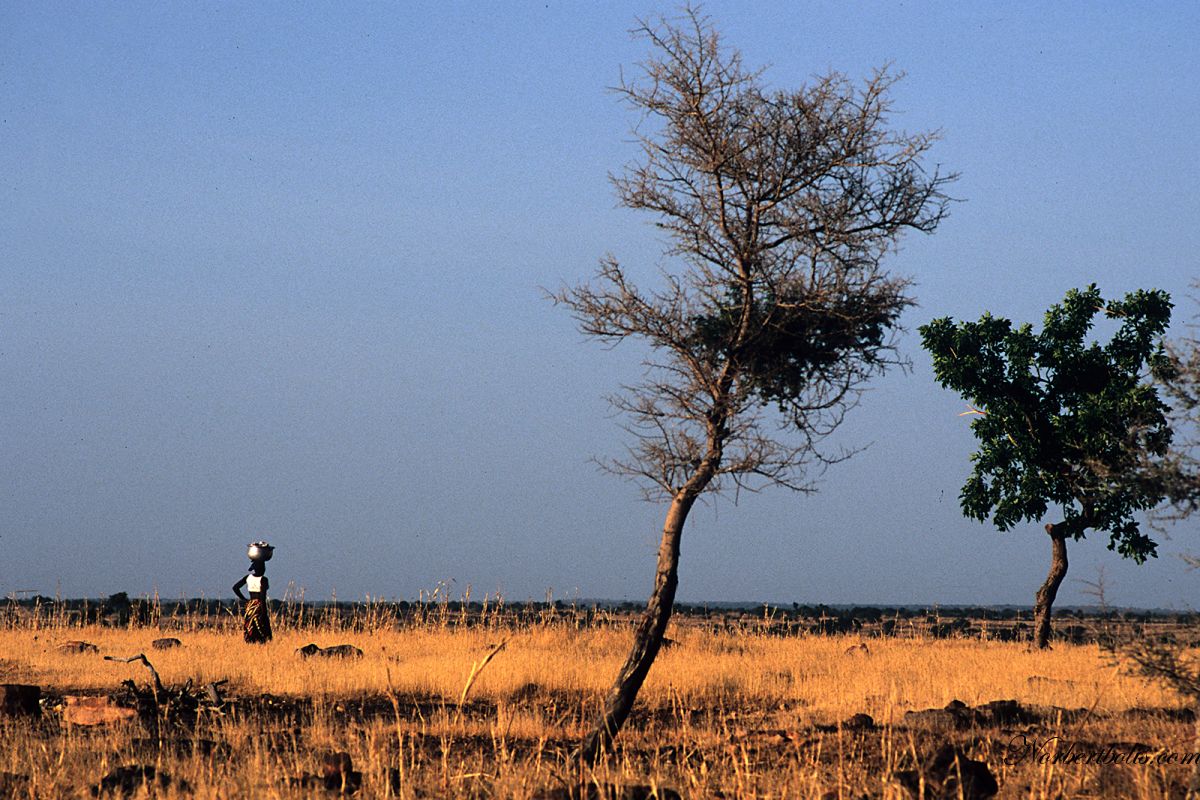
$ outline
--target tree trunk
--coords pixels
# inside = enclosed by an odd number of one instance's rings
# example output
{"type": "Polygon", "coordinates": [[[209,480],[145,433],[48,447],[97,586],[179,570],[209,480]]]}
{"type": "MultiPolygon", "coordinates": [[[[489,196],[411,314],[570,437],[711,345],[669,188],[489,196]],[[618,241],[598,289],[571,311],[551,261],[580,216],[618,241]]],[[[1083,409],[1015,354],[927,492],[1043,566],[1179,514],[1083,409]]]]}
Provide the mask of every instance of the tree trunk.
{"type": "Polygon", "coordinates": [[[677,568],[679,560],[681,535],[688,514],[696,498],[710,479],[711,475],[698,482],[698,474],[673,499],[666,517],[658,556],[655,585],[642,618],[636,629],[632,649],[607,695],[603,711],[594,728],[583,741],[579,751],[579,759],[586,764],[593,764],[602,753],[607,751],[629,715],[638,693],[660,648],[671,615],[678,582],[677,568]]]}
{"type": "Polygon", "coordinates": [[[1057,595],[1058,590],[1068,570],[1066,535],[1065,527],[1060,523],[1059,525],[1047,524],[1045,528],[1052,541],[1052,553],[1051,566],[1046,580],[1037,593],[1034,612],[1035,620],[1035,644],[1038,649],[1049,649],[1052,607],[1057,595]]]}

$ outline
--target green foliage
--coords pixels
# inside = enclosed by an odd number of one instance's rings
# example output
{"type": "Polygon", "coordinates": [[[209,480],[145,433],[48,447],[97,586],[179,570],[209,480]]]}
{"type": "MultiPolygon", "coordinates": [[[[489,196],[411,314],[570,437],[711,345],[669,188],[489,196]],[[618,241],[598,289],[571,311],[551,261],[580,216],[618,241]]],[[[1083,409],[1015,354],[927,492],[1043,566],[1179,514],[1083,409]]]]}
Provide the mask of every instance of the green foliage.
{"type": "Polygon", "coordinates": [[[1047,312],[1041,332],[986,314],[977,322],[954,322],[949,318],[937,319],[919,329],[925,349],[931,353],[936,377],[941,385],[960,393],[980,414],[970,424],[980,446],[972,458],[974,469],[959,494],[964,515],[983,521],[989,517],[1002,532],[1022,521],[1043,520],[1051,503],[1062,508],[1067,533],[1079,540],[1089,528],[1110,533],[1109,548],[1140,563],[1156,554],[1156,543],[1141,532],[1135,514],[1160,504],[1163,491],[1139,479],[1139,464],[1165,455],[1172,439],[1165,406],[1150,378],[1164,377],[1171,368],[1161,341],[1173,308],[1168,294],[1158,290],[1130,292],[1122,301],[1105,302],[1094,284],[1083,291],[1073,290],[1047,312]],[[1089,337],[1097,313],[1120,323],[1107,344],[1089,337]]]}
{"type": "Polygon", "coordinates": [[[736,285],[728,289],[729,301],[711,316],[692,316],[690,342],[705,359],[717,364],[737,358],[743,387],[765,405],[776,404],[785,412],[802,402],[814,383],[833,383],[846,373],[848,362],[856,363],[862,373],[885,366],[890,353],[889,340],[903,310],[912,302],[903,295],[903,284],[881,283],[877,286],[848,288],[840,292],[797,286],[786,289],[765,286],[753,299],[749,308],[751,336],[738,347],[730,347],[736,340],[743,304],[741,287],[736,285]]]}

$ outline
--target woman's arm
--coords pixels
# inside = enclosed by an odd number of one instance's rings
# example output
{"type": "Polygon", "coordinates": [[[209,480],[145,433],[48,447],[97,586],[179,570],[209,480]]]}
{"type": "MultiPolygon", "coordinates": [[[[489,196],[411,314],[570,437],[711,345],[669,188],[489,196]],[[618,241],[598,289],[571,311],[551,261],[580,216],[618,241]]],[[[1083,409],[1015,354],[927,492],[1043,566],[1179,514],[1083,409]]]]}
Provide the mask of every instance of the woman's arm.
{"type": "Polygon", "coordinates": [[[245,586],[247,582],[247,577],[244,575],[233,585],[232,590],[238,598],[240,600],[244,602],[247,598],[241,593],[241,587],[245,586]]]}

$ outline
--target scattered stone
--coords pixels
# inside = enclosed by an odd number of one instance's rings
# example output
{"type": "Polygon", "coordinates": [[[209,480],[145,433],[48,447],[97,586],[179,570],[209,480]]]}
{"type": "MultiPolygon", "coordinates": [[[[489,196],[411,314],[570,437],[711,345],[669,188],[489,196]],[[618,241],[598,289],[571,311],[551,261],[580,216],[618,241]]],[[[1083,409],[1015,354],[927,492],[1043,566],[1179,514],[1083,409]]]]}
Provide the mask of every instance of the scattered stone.
{"type": "Polygon", "coordinates": [[[363,650],[349,644],[342,644],[324,648],[313,643],[311,643],[295,650],[301,658],[309,658],[314,656],[326,658],[363,658],[363,650]]]}
{"type": "Polygon", "coordinates": [[[843,730],[873,730],[875,727],[875,721],[870,715],[863,713],[856,713],[842,723],[843,730]]]}
{"type": "Polygon", "coordinates": [[[40,702],[41,691],[39,686],[19,684],[0,684],[0,716],[40,716],[41,711],[40,702]]]}
{"type": "Polygon", "coordinates": [[[60,644],[57,649],[61,652],[70,654],[99,653],[99,647],[87,641],[73,640],[60,644]]]}
{"type": "Polygon", "coordinates": [[[153,649],[160,650],[166,650],[178,647],[182,645],[182,643],[180,639],[172,637],[164,637],[152,641],[151,645],[153,649]]]}
{"type": "Polygon", "coordinates": [[[1082,712],[1056,708],[1037,709],[1021,706],[1017,700],[998,700],[989,702],[973,708],[955,698],[942,709],[930,709],[907,711],[904,718],[906,725],[923,727],[937,731],[962,730],[973,727],[1003,727],[1034,724],[1049,719],[1061,718],[1065,722],[1075,718],[1082,712]]]}
{"type": "Polygon", "coordinates": [[[543,790],[534,794],[531,800],[681,800],[681,795],[673,789],[646,785],[633,785],[599,784],[590,783],[581,786],[563,787],[543,790]]]}
{"type": "MultiPolygon", "coordinates": [[[[945,744],[940,747],[924,770],[925,790],[923,797],[932,800],[987,800],[997,794],[999,788],[994,775],[985,762],[971,759],[955,745],[945,744]]],[[[922,770],[906,770],[894,773],[893,778],[914,798],[921,798],[922,770]]]]}
{"type": "Polygon", "coordinates": [[[168,788],[175,785],[181,794],[190,793],[191,787],[185,780],[174,781],[168,773],[157,771],[153,765],[138,765],[118,766],[104,776],[97,785],[93,786],[91,791],[94,796],[100,796],[106,793],[113,792],[131,796],[143,786],[150,788],[168,788]]]}
{"type": "Polygon", "coordinates": [[[82,726],[97,726],[118,723],[137,718],[137,711],[132,708],[117,706],[109,696],[77,696],[69,695],[64,697],[63,720],[71,724],[82,726]]]}
{"type": "Polygon", "coordinates": [[[1024,708],[1015,700],[995,700],[979,706],[975,709],[978,724],[1002,727],[1017,725],[1031,724],[1038,721],[1039,715],[1029,709],[1024,708]]]}
{"type": "MultiPolygon", "coordinates": [[[[813,730],[822,733],[835,733],[839,731],[871,731],[876,729],[875,721],[871,716],[865,713],[858,713],[853,715],[839,724],[816,724],[812,726],[813,730]]],[[[780,737],[785,741],[800,741],[801,737],[797,732],[787,731],[769,731],[765,733],[778,733],[785,734],[780,737]]],[[[750,734],[763,733],[755,731],[750,734]]]]}

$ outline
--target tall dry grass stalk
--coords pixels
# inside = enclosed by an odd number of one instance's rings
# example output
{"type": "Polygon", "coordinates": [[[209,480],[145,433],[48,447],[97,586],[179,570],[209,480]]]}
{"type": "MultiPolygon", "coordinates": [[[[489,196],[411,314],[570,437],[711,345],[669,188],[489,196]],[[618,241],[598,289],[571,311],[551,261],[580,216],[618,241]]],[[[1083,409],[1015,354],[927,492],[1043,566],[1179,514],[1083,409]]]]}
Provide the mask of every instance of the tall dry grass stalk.
{"type": "MultiPolygon", "coordinates": [[[[87,785],[119,763],[152,763],[191,784],[191,795],[172,787],[159,797],[311,797],[285,780],[315,768],[322,750],[345,750],[364,773],[363,797],[531,797],[540,790],[580,779],[569,753],[591,720],[628,644],[628,631],[616,615],[581,625],[577,615],[547,606],[517,622],[507,609],[469,618],[440,596],[418,615],[399,620],[387,604],[366,604],[350,618],[308,610],[299,601],[277,618],[275,641],[261,647],[242,644],[236,616],[210,614],[191,619],[160,613],[156,625],[84,626],[49,607],[0,627],[0,682],[38,683],[52,696],[45,723],[0,718],[0,770],[29,776],[20,797],[90,796],[87,785]],[[102,655],[128,656],[145,651],[168,686],[228,679],[226,689],[238,703],[224,716],[203,714],[181,735],[217,741],[224,756],[146,747],[144,725],[92,731],[58,725],[53,697],[70,692],[109,693],[125,679],[147,681],[143,667],[104,661],[102,655]],[[294,650],[307,643],[356,645],[364,658],[344,661],[299,658],[294,650]],[[100,654],[65,654],[57,645],[78,638],[97,644],[100,654]],[[183,647],[156,652],[149,643],[163,634],[180,637],[183,647]]],[[[905,724],[905,711],[942,706],[955,698],[971,705],[1009,698],[1028,705],[1091,710],[1085,716],[1048,721],[1043,731],[1093,742],[1136,741],[1188,750],[1192,727],[1165,717],[1131,715],[1132,708],[1178,708],[1184,703],[1164,688],[1121,672],[1096,645],[1060,645],[1049,653],[1029,651],[1028,646],[966,639],[863,639],[853,636],[780,636],[754,630],[716,632],[710,628],[680,625],[652,673],[618,755],[581,777],[597,783],[665,785],[690,798],[860,797],[903,797],[891,775],[921,764],[939,738],[952,739],[991,765],[1002,785],[1002,797],[1168,797],[1186,768],[1005,763],[1001,732],[925,734],[905,724]],[[837,725],[855,713],[871,714],[879,726],[856,734],[837,725]]]]}

